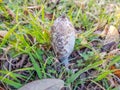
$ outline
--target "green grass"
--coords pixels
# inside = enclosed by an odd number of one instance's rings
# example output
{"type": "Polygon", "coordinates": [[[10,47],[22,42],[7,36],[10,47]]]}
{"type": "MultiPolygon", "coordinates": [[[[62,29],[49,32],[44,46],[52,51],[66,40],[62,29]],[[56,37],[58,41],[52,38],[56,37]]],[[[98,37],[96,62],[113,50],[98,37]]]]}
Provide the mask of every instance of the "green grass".
{"type": "MultiPolygon", "coordinates": [[[[12,70],[12,68],[8,68],[4,65],[4,61],[0,61],[0,79],[1,83],[0,84],[4,84],[5,87],[10,86],[13,88],[18,88],[25,84],[29,82],[37,79],[52,78],[59,78],[64,80],[66,85],[71,87],[72,89],[73,90],[77,90],[78,86],[86,83],[89,81],[95,83],[93,84],[97,84],[99,83],[101,87],[107,90],[111,90],[112,89],[108,87],[109,85],[108,81],[106,77],[110,74],[111,76],[113,71],[109,70],[109,67],[119,61],[120,57],[118,56],[112,59],[111,60],[104,70],[101,66],[106,60],[107,59],[101,60],[99,51],[95,50],[90,44],[91,41],[99,37],[100,36],[94,35],[94,31],[101,29],[102,31],[105,26],[106,23],[110,25],[111,24],[115,25],[118,29],[119,24],[120,26],[119,19],[120,18],[116,13],[117,11],[111,14],[111,13],[106,14],[105,8],[108,4],[113,2],[120,6],[120,4],[119,0],[99,0],[102,1],[106,2],[104,4],[100,4],[100,2],[99,2],[92,0],[87,1],[84,8],[82,8],[78,6],[77,7],[73,0],[60,0],[60,2],[56,7],[55,9],[51,9],[56,5],[52,3],[48,6],[47,6],[50,1],[48,0],[17,0],[19,1],[13,0],[4,0],[3,3],[0,3],[0,16],[4,17],[0,20],[0,30],[7,30],[8,32],[5,36],[5,37],[0,40],[0,54],[4,56],[8,56],[12,59],[19,57],[19,56],[24,54],[28,55],[28,59],[31,64],[33,64],[29,67],[16,68],[15,70],[12,70]],[[76,66],[78,67],[78,71],[75,73],[70,72],[66,72],[65,68],[63,66],[62,71],[63,72],[59,72],[54,68],[55,56],[52,49],[51,51],[51,40],[50,33],[51,27],[55,19],[61,15],[66,14],[70,19],[70,20],[74,25],[76,28],[83,29],[83,32],[80,34],[83,38],[77,36],[76,40],[75,51],[79,50],[84,47],[89,48],[91,52],[83,52],[79,55],[83,58],[79,60],[78,59],[76,66]],[[92,77],[87,77],[80,80],[79,78],[81,74],[90,70],[95,69],[99,73],[92,77]],[[51,20],[46,17],[46,13],[52,13],[53,16],[51,20]],[[29,6],[40,6],[39,10],[35,9],[28,9],[29,6]],[[21,71],[26,71],[29,75],[29,77],[20,74],[17,72],[23,72],[21,71]],[[15,16],[16,17],[11,17],[10,13],[5,9],[8,8],[12,11],[15,16]],[[83,44],[81,43],[84,37],[88,44],[83,44]],[[7,52],[3,49],[9,47],[10,45],[10,48],[7,52]]],[[[80,1],[84,3],[84,0],[80,1]]]]}

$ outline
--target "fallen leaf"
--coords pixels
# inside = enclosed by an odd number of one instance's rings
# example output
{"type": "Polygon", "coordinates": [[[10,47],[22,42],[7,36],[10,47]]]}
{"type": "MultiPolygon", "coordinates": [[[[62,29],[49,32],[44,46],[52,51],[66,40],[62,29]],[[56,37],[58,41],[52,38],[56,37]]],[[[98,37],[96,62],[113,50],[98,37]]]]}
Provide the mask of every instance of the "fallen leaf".
{"type": "Polygon", "coordinates": [[[0,86],[0,90],[5,90],[5,89],[0,86]]]}
{"type": "Polygon", "coordinates": [[[25,85],[19,89],[17,90],[60,90],[63,86],[64,88],[64,81],[63,81],[59,79],[45,79],[41,80],[37,80],[29,83],[25,85]]]}
{"type": "Polygon", "coordinates": [[[108,53],[108,56],[120,55],[120,49],[115,49],[111,51],[108,53]]]}
{"type": "Polygon", "coordinates": [[[111,52],[109,51],[113,50],[117,48],[117,46],[116,42],[110,42],[110,43],[103,45],[101,49],[101,52],[111,52]]]}
{"type": "Polygon", "coordinates": [[[27,9],[24,10],[24,15],[28,15],[29,14],[29,10],[27,9]]]}
{"type": "Polygon", "coordinates": [[[30,9],[34,9],[39,10],[41,9],[41,6],[30,6],[26,8],[30,9]]]}
{"type": "Polygon", "coordinates": [[[10,17],[12,17],[13,20],[15,18],[15,14],[14,13],[10,8],[6,7],[5,7],[10,17]]]}
{"type": "Polygon", "coordinates": [[[117,44],[119,43],[119,33],[115,26],[111,25],[108,30],[107,34],[103,43],[103,45],[105,45],[109,43],[114,42],[117,44]]]}
{"type": "Polygon", "coordinates": [[[81,9],[85,9],[85,2],[82,2],[78,0],[74,0],[74,2],[76,5],[77,6],[81,8],[81,9]]]}
{"type": "Polygon", "coordinates": [[[106,58],[107,61],[106,62],[103,66],[104,67],[106,67],[107,63],[111,60],[111,57],[112,59],[114,55],[120,55],[120,52],[118,48],[117,50],[117,48],[119,41],[119,33],[115,26],[111,26],[113,25],[109,26],[110,27],[107,26],[103,34],[103,36],[106,35],[104,42],[103,40],[103,45],[101,49],[101,53],[102,52],[108,53],[105,55],[101,55],[102,58],[106,58]]]}
{"type": "Polygon", "coordinates": [[[107,6],[106,4],[105,10],[107,14],[109,14],[115,12],[117,5],[118,4],[108,4],[107,6]]]}
{"type": "Polygon", "coordinates": [[[113,64],[110,68],[110,69],[115,71],[113,71],[114,75],[115,75],[120,78],[120,69],[116,69],[118,68],[114,65],[113,64]]]}
{"type": "Polygon", "coordinates": [[[105,19],[102,20],[98,18],[99,19],[96,18],[98,23],[96,25],[98,30],[99,29],[103,29],[101,28],[105,27],[106,23],[107,25],[107,20],[105,19]]]}
{"type": "Polygon", "coordinates": [[[51,14],[45,13],[45,17],[49,19],[50,21],[53,17],[53,14],[51,14]]]}
{"type": "Polygon", "coordinates": [[[8,32],[9,31],[0,31],[0,38],[3,38],[8,32]]]}

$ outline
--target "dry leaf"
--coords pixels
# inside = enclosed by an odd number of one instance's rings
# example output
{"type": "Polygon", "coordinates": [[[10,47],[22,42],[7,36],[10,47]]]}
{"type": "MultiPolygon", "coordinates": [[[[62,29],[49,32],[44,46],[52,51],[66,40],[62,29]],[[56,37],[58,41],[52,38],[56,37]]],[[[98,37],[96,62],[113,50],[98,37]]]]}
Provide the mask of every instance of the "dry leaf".
{"type": "Polygon", "coordinates": [[[29,14],[29,10],[27,9],[24,10],[24,15],[28,15],[29,14]]]}
{"type": "Polygon", "coordinates": [[[115,65],[114,65],[110,67],[111,70],[115,70],[113,73],[120,78],[120,69],[117,69],[115,65]]]}
{"type": "Polygon", "coordinates": [[[102,20],[98,18],[97,21],[99,23],[96,24],[97,28],[97,29],[101,29],[102,28],[107,24],[107,20],[105,19],[102,20]]]}
{"type": "Polygon", "coordinates": [[[49,19],[50,21],[53,17],[53,14],[51,14],[45,13],[45,17],[49,19]]]}
{"type": "Polygon", "coordinates": [[[63,86],[64,88],[64,81],[63,81],[59,79],[45,79],[41,80],[37,80],[29,83],[17,90],[60,90],[63,86]]]}
{"type": "Polygon", "coordinates": [[[5,89],[0,86],[0,90],[5,90],[5,89]]]}
{"type": "Polygon", "coordinates": [[[8,11],[9,16],[13,17],[11,18],[14,19],[15,18],[15,14],[14,13],[10,8],[6,7],[7,13],[8,11]]]}
{"type": "MultiPolygon", "coordinates": [[[[108,29],[108,27],[107,25],[104,32],[103,30],[102,36],[105,36],[106,34],[105,40],[103,42],[103,47],[101,48],[101,52],[106,52],[107,53],[106,58],[108,61],[111,60],[111,59],[115,54],[119,55],[120,53],[120,52],[117,48],[119,41],[119,33],[117,29],[113,26],[111,25],[108,29]]],[[[103,58],[106,56],[104,55],[105,56],[100,56],[103,58]]]]}
{"type": "Polygon", "coordinates": [[[39,10],[41,9],[41,6],[39,5],[37,6],[30,6],[26,8],[30,9],[34,9],[39,10]]]}
{"type": "Polygon", "coordinates": [[[9,31],[0,31],[0,38],[3,38],[8,32],[9,31]]]}
{"type": "Polygon", "coordinates": [[[118,4],[109,4],[107,5],[106,5],[105,9],[107,14],[115,12],[117,5],[118,4]]]}
{"type": "Polygon", "coordinates": [[[74,2],[76,5],[77,6],[81,8],[81,9],[85,9],[85,2],[82,2],[78,0],[74,0],[74,2]]]}
{"type": "Polygon", "coordinates": [[[108,56],[120,55],[120,49],[115,49],[111,51],[108,53],[108,56]]]}
{"type": "Polygon", "coordinates": [[[102,46],[101,51],[102,52],[109,52],[117,48],[117,46],[116,42],[111,42],[109,43],[108,43],[102,46]]]}
{"type": "Polygon", "coordinates": [[[119,33],[115,26],[113,26],[111,25],[108,30],[107,34],[103,43],[103,45],[105,45],[109,43],[114,42],[117,44],[118,44],[119,40],[119,33]]]}

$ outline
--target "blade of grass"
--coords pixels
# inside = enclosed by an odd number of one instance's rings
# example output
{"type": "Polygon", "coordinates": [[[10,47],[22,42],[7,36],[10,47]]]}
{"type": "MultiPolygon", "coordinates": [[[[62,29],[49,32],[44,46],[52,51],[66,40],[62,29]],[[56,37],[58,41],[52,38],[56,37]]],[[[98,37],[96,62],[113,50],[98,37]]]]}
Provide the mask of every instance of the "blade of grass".
{"type": "Polygon", "coordinates": [[[14,25],[14,27],[10,29],[9,30],[8,32],[2,40],[2,44],[1,42],[0,47],[4,45],[7,41],[7,40],[14,31],[15,29],[16,31],[16,29],[20,23],[16,23],[18,24],[14,25]]]}
{"type": "Polygon", "coordinates": [[[67,79],[67,84],[69,84],[75,81],[78,77],[78,76],[84,72],[85,72],[90,69],[94,68],[102,64],[104,62],[101,60],[97,62],[95,62],[95,63],[88,66],[79,71],[71,76],[67,79]]]}
{"type": "Polygon", "coordinates": [[[42,77],[42,73],[40,68],[38,64],[31,53],[28,53],[30,57],[32,63],[37,73],[39,78],[41,79],[42,77]]]}
{"type": "Polygon", "coordinates": [[[99,75],[98,76],[95,80],[95,81],[99,81],[102,80],[102,79],[107,77],[107,75],[108,75],[113,71],[107,70],[106,70],[99,75]]]}
{"type": "Polygon", "coordinates": [[[46,20],[45,19],[45,16],[44,5],[42,5],[42,21],[46,20]]]}
{"type": "Polygon", "coordinates": [[[5,83],[10,85],[16,88],[18,88],[22,86],[22,84],[15,82],[12,80],[6,79],[8,78],[2,78],[4,77],[0,76],[0,80],[5,83]]]}

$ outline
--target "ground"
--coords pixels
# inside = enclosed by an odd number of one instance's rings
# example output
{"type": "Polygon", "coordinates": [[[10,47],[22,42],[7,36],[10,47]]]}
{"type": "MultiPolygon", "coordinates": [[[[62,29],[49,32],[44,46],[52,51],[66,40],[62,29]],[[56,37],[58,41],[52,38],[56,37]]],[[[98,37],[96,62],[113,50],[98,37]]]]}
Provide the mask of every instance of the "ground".
{"type": "Polygon", "coordinates": [[[15,89],[19,88],[25,84],[35,80],[49,78],[58,78],[64,80],[66,86],[70,87],[73,90],[118,90],[120,81],[119,60],[120,56],[119,55],[119,46],[120,48],[119,42],[120,20],[120,0],[16,0],[3,0],[5,1],[0,0],[0,89],[4,90],[15,89]],[[53,49],[51,45],[51,28],[56,18],[57,18],[63,14],[65,14],[70,20],[73,25],[76,31],[76,37],[75,46],[73,51],[69,58],[70,60],[70,70],[67,72],[65,68],[62,64],[61,66],[59,61],[56,57],[54,53],[53,49]],[[106,33],[112,31],[113,29],[112,35],[106,33]],[[106,39],[106,43],[104,43],[106,39]]]}

